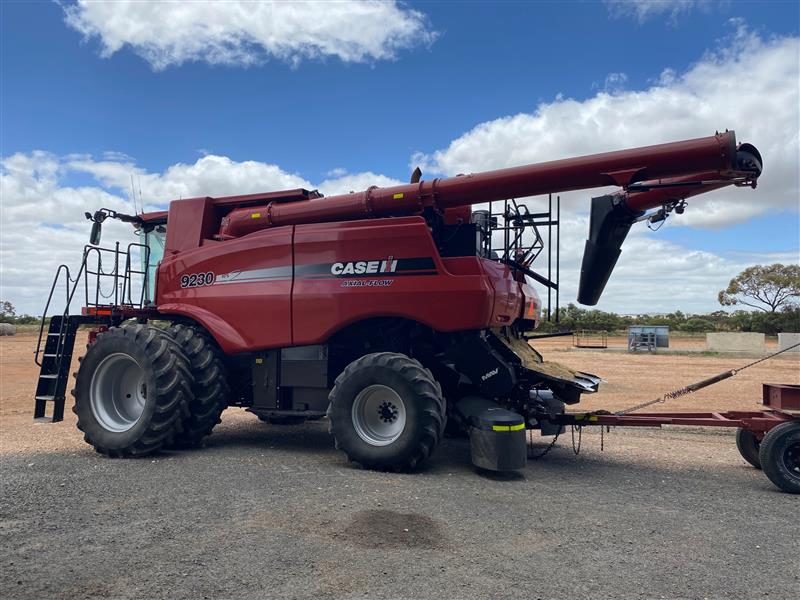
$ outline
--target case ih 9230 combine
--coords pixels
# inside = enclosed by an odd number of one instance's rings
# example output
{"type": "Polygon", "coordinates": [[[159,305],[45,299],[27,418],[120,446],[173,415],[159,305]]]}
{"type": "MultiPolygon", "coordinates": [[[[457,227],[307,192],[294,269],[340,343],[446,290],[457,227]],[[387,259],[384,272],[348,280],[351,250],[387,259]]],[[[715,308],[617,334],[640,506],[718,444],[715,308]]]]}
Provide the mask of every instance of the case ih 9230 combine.
{"type": "MultiPolygon", "coordinates": [[[[539,235],[529,230],[538,216],[510,199],[610,185],[621,186],[621,192],[592,199],[590,234],[585,247],[578,300],[595,305],[610,275],[631,224],[644,219],[661,220],[672,210],[682,212],[688,197],[729,185],[754,187],[761,172],[761,157],[753,145],[736,145],[733,131],[711,137],[424,182],[416,171],[410,184],[330,197],[301,189],[221,198],[202,197],[171,202],[168,211],[129,216],[105,208],[86,216],[95,222],[79,273],[71,280],[66,266],[59,269],[67,279],[67,310],[51,319],[43,349],[35,415],[41,419],[52,402],[52,421],[61,420],[75,335],[79,324],[96,324],[76,376],[74,411],[87,442],[111,457],[141,456],[166,448],[196,445],[211,432],[226,406],[242,406],[270,422],[294,422],[328,416],[336,444],[350,459],[368,468],[411,470],[432,454],[447,428],[470,433],[473,461],[483,469],[520,469],[526,461],[526,428],[553,435],[568,423],[598,421],[563,410],[597,388],[600,378],[544,361],[525,339],[540,319],[541,303],[529,280],[553,287],[557,284],[530,269],[539,235]],[[99,248],[100,225],[108,216],[131,223],[143,240],[126,248],[99,248]],[[503,214],[471,209],[473,204],[503,201],[503,214]],[[80,287],[86,295],[80,314],[70,314],[69,304],[80,287]]],[[[752,433],[753,446],[775,425],[794,427],[788,434],[796,442],[798,424],[783,412],[767,411],[751,415],[751,424],[735,421],[752,433]]]]}

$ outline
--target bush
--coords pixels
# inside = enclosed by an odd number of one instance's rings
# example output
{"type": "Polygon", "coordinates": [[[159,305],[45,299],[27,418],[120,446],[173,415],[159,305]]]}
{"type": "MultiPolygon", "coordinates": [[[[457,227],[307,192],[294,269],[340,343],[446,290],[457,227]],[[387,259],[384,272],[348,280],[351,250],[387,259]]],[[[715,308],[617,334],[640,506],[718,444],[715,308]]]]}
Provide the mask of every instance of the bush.
{"type": "Polygon", "coordinates": [[[584,309],[570,303],[568,306],[559,310],[560,323],[541,321],[540,332],[550,332],[586,329],[591,330],[622,331],[631,325],[664,325],[669,327],[671,331],[681,331],[689,333],[701,333],[717,331],[746,332],[757,332],[773,335],[782,332],[800,332],[800,308],[791,305],[778,312],[750,311],[737,311],[733,312],[717,311],[703,315],[691,315],[678,311],[664,315],[649,315],[625,316],[603,311],[584,309]]]}
{"type": "Polygon", "coordinates": [[[678,327],[682,331],[694,333],[712,332],[716,330],[715,324],[709,319],[698,317],[691,317],[678,327]]]}

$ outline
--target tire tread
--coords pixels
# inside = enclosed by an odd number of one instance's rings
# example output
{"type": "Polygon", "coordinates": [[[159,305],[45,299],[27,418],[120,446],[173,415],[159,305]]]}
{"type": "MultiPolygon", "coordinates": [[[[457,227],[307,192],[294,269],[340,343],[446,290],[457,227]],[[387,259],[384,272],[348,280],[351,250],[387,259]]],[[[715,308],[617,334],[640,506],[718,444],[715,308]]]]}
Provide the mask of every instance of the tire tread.
{"type": "Polygon", "coordinates": [[[335,424],[331,421],[330,430],[334,435],[336,448],[345,452],[349,460],[366,468],[383,470],[406,471],[413,470],[429,458],[442,439],[445,425],[445,402],[442,396],[441,387],[434,379],[432,373],[416,360],[402,354],[390,352],[379,352],[365,355],[350,363],[336,379],[335,384],[329,395],[330,403],[328,414],[332,415],[332,409],[339,400],[340,389],[343,382],[358,371],[376,366],[390,369],[402,377],[412,388],[416,397],[420,403],[419,413],[422,420],[419,436],[412,451],[404,457],[392,462],[357,460],[335,436],[335,424]]]}
{"type": "MultiPolygon", "coordinates": [[[[108,448],[93,437],[88,430],[78,407],[78,399],[74,387],[71,394],[77,399],[72,411],[78,416],[77,426],[84,434],[84,440],[95,448],[98,453],[114,458],[137,457],[154,453],[169,445],[182,430],[182,423],[189,410],[189,405],[192,399],[192,381],[188,371],[188,359],[178,344],[161,330],[146,324],[125,325],[120,327],[112,327],[98,335],[98,339],[119,336],[131,338],[151,359],[156,382],[156,405],[146,429],[133,443],[124,448],[108,448]]],[[[91,377],[92,373],[83,373],[79,366],[76,376],[76,389],[82,377],[91,377]]]]}

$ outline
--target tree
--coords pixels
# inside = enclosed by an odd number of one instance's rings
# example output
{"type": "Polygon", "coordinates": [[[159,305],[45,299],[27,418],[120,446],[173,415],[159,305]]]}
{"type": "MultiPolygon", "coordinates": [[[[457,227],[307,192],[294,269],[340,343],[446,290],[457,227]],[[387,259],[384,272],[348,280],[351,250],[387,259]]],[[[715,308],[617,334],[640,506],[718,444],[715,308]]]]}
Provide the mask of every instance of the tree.
{"type": "Polygon", "coordinates": [[[711,320],[699,317],[691,317],[684,322],[680,328],[680,329],[687,332],[694,333],[710,332],[715,331],[715,325],[711,320]]]}
{"type": "Polygon", "coordinates": [[[15,308],[12,303],[8,301],[4,301],[0,300],[0,321],[5,322],[13,322],[16,315],[15,308]]]}
{"type": "Polygon", "coordinates": [[[720,304],[727,306],[742,304],[766,312],[775,312],[783,306],[788,306],[800,297],[800,265],[785,265],[777,263],[767,266],[757,265],[746,269],[730,281],[727,288],[719,292],[718,297],[720,304]]]}

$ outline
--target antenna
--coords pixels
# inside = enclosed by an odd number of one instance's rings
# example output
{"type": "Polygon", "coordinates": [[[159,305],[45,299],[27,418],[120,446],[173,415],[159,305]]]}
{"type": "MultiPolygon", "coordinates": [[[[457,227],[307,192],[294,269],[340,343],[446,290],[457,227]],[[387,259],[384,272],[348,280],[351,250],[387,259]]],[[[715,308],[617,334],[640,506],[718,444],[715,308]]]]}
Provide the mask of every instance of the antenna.
{"type": "Polygon", "coordinates": [[[134,208],[134,215],[137,214],[134,183],[133,178],[133,173],[130,174],[131,188],[131,200],[133,204],[134,208]]]}
{"type": "Polygon", "coordinates": [[[143,207],[142,190],[141,185],[141,178],[139,173],[137,173],[137,179],[139,186],[139,204],[142,211],[143,212],[144,212],[143,207]]]}

